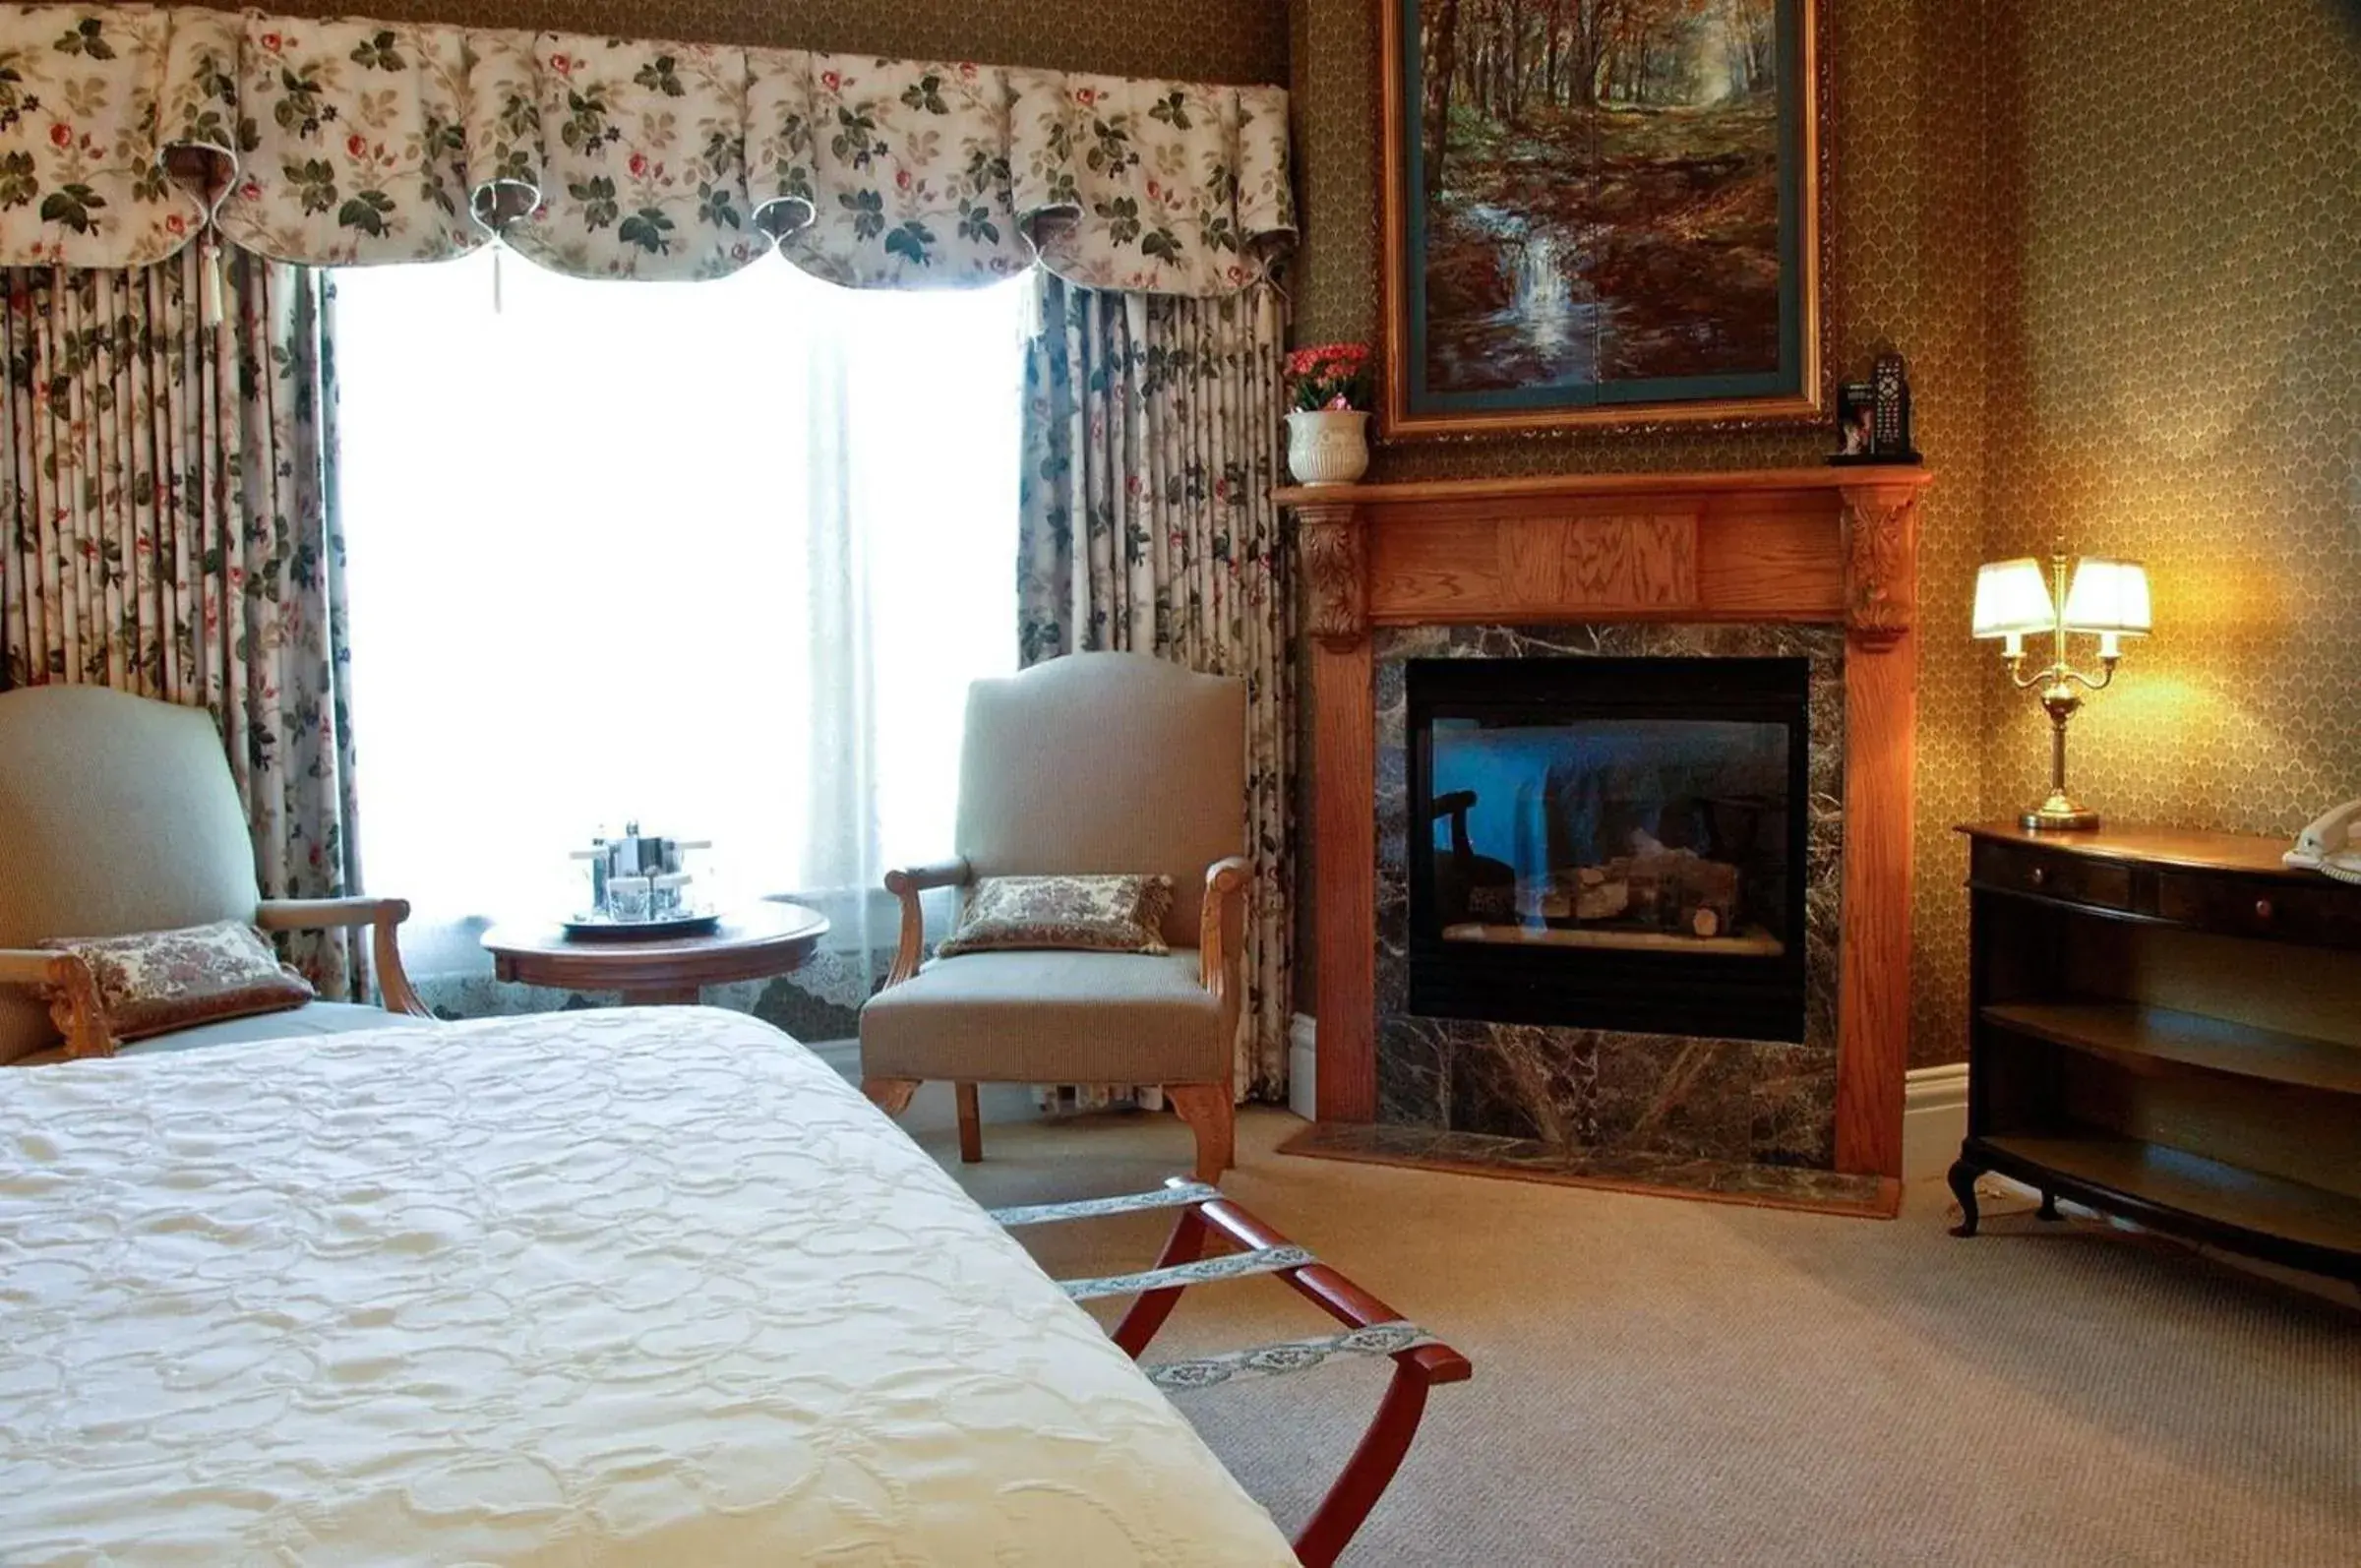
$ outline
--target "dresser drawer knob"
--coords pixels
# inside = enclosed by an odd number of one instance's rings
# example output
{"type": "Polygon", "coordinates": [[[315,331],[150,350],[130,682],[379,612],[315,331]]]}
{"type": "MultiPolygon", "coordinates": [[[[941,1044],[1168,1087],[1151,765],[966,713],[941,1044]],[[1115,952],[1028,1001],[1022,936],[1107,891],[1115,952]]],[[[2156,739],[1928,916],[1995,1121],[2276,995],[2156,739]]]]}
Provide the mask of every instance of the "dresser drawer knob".
{"type": "Polygon", "coordinates": [[[2254,913],[2257,920],[2267,922],[2272,919],[2274,911],[2271,901],[2267,898],[2257,900],[2254,906],[2254,913]]]}
{"type": "Polygon", "coordinates": [[[2036,866],[2029,872],[2029,880],[2033,886],[2038,887],[2045,885],[2047,877],[2047,868],[2036,866]]]}

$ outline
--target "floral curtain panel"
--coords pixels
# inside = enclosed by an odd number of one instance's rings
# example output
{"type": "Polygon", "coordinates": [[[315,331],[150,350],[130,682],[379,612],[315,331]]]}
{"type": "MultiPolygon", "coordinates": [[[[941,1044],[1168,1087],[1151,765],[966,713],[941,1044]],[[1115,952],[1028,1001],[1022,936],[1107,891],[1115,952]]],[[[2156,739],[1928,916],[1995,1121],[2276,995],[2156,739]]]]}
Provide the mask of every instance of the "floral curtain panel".
{"type": "MultiPolygon", "coordinates": [[[[58,681],[96,684],[209,709],[219,726],[252,831],[265,897],[338,896],[359,886],[353,856],[353,762],[342,684],[345,662],[342,544],[333,518],[333,406],[323,275],[238,257],[227,267],[224,321],[209,326],[207,295],[218,281],[194,253],[137,271],[6,269],[0,342],[0,642],[7,686],[58,681]]],[[[359,997],[367,984],[362,955],[339,932],[298,935],[292,956],[328,997],[359,997]]]]}
{"type": "Polygon", "coordinates": [[[1245,942],[1245,983],[1236,1079],[1241,1093],[1279,1099],[1285,1089],[1292,963],[1293,594],[1279,512],[1270,498],[1283,458],[1280,310],[1269,292],[1223,299],[1151,299],[1068,286],[1047,283],[1043,332],[1029,344],[1020,530],[1021,660],[1029,664],[1077,650],[1134,650],[1245,680],[1248,696],[1247,815],[1254,874],[1245,942]]]}
{"type": "Polygon", "coordinates": [[[1148,82],[999,67],[165,7],[38,4],[0,11],[0,263],[128,268],[171,257],[210,225],[228,244],[280,261],[335,265],[448,259],[499,237],[537,263],[574,275],[691,279],[734,272],[774,248],[805,271],[855,287],[959,286],[988,282],[1033,265],[1093,287],[1207,298],[1251,286],[1294,235],[1283,90],[1148,82]]]}

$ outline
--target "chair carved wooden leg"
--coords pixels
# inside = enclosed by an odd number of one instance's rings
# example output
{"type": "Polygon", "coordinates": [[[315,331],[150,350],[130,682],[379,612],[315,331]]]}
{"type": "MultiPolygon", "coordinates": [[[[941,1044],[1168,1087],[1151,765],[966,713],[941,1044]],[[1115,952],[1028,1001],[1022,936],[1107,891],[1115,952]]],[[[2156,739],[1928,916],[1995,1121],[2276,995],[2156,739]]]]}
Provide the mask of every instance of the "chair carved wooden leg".
{"type": "Polygon", "coordinates": [[[865,1077],[862,1086],[864,1095],[890,1117],[898,1117],[907,1108],[922,1080],[901,1078],[865,1077]]]}
{"type": "Polygon", "coordinates": [[[1196,1155],[1193,1176],[1200,1181],[1217,1184],[1223,1172],[1234,1166],[1235,1105],[1229,1084],[1166,1085],[1165,1090],[1180,1118],[1190,1127],[1195,1137],[1196,1155]]]}
{"type": "Polygon", "coordinates": [[[983,1157],[977,1083],[961,1082],[955,1085],[959,1151],[962,1162],[969,1164],[979,1163],[983,1157]]]}

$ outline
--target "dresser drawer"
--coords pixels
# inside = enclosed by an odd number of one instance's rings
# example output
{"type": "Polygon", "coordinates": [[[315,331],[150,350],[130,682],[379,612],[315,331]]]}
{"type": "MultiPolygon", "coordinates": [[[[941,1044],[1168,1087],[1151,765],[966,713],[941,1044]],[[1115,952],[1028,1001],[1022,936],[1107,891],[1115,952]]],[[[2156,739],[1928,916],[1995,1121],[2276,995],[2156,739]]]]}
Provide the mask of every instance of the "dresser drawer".
{"type": "Polygon", "coordinates": [[[2086,906],[2117,910],[2132,908],[2132,874],[2129,866],[2019,845],[1978,842],[1973,851],[1972,880],[1980,888],[2034,894],[2086,906]]]}
{"type": "Polygon", "coordinates": [[[2218,933],[2322,945],[2361,948],[2361,889],[2269,878],[2239,878],[2161,870],[2156,878],[2156,914],[2164,919],[2218,933]]]}

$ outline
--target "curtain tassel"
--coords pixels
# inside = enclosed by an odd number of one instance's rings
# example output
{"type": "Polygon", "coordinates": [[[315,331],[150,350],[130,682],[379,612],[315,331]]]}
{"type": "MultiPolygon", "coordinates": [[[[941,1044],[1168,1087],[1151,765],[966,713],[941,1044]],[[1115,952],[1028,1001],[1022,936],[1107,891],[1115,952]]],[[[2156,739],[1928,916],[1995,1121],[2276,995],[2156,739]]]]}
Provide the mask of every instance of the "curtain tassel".
{"type": "Polygon", "coordinates": [[[209,226],[203,236],[200,262],[202,275],[201,324],[208,329],[219,328],[224,322],[224,260],[219,242],[209,226]]]}
{"type": "Polygon", "coordinates": [[[1024,341],[1029,343],[1038,339],[1044,334],[1047,323],[1047,296],[1051,274],[1046,267],[1037,263],[1028,272],[1025,303],[1019,327],[1024,341]]]}

